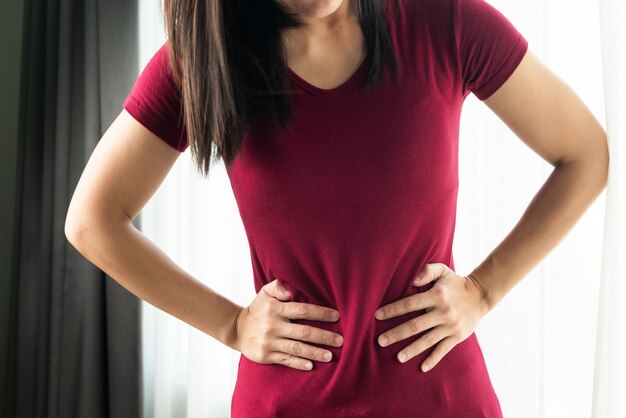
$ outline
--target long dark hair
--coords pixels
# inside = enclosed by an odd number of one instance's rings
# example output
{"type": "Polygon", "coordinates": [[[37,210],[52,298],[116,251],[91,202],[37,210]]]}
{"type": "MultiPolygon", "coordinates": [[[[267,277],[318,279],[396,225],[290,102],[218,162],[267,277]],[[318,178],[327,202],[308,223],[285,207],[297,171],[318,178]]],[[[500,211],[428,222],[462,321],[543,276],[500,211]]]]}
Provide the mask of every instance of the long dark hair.
{"type": "MultiPolygon", "coordinates": [[[[259,118],[272,128],[286,127],[293,117],[289,93],[289,77],[285,67],[286,60],[281,35],[282,29],[298,27],[303,24],[288,13],[274,0],[164,0],[164,23],[167,39],[169,63],[175,82],[179,88],[187,138],[196,166],[202,174],[208,176],[211,162],[217,162],[221,157],[228,166],[240,150],[249,123],[259,118]]],[[[355,0],[367,50],[368,70],[366,88],[375,88],[384,77],[384,67],[388,67],[394,78],[398,77],[398,65],[387,28],[384,2],[389,0],[355,0]]]]}

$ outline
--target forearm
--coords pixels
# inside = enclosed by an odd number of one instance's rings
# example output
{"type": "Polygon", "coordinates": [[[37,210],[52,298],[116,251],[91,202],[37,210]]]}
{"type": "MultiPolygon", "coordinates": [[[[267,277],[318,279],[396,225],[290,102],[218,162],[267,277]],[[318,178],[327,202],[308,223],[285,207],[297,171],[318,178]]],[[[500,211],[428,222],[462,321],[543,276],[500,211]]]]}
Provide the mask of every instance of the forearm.
{"type": "Polygon", "coordinates": [[[70,238],[71,243],[81,254],[136,296],[213,337],[233,349],[233,322],[236,314],[241,307],[216,292],[184,271],[159,248],[129,222],[117,221],[106,225],[83,227],[70,238]]]}
{"type": "Polygon", "coordinates": [[[584,161],[564,163],[556,165],[552,173],[534,197],[516,225],[505,238],[469,276],[477,279],[483,290],[489,311],[530,271],[556,246],[603,190],[606,184],[606,159],[599,157],[594,159],[588,158],[584,161]]]}

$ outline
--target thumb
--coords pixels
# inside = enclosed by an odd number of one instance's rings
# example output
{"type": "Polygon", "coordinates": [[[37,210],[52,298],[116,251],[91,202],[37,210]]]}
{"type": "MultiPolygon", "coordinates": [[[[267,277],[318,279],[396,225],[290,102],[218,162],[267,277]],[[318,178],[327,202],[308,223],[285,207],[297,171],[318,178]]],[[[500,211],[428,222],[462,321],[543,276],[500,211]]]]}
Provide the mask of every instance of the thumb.
{"type": "Polygon", "coordinates": [[[282,281],[276,278],[266,286],[266,291],[269,295],[282,300],[290,300],[292,294],[282,282],[282,281]]]}
{"type": "Polygon", "coordinates": [[[422,286],[428,283],[437,279],[438,275],[435,269],[431,268],[428,263],[416,276],[413,281],[413,286],[422,286]]]}

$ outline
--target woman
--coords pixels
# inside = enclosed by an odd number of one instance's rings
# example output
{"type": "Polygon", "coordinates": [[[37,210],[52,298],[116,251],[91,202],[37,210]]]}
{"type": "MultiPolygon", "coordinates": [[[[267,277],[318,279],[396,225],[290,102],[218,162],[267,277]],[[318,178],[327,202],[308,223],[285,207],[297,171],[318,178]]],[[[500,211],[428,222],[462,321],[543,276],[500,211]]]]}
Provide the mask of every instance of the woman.
{"type": "Polygon", "coordinates": [[[607,134],[576,95],[529,52],[527,41],[501,13],[483,0],[331,0],[199,1],[165,0],[167,42],[153,55],[124,103],[124,109],[99,142],[74,193],[67,217],[66,234],[72,245],[132,293],[241,352],[237,380],[231,404],[233,417],[497,417],[503,416],[474,331],[479,321],[553,248],[606,186],[608,161],[607,134]],[[161,183],[178,156],[189,147],[199,168],[207,175],[211,157],[223,158],[249,241],[256,296],[249,306],[241,307],[190,277],[130,224],[161,183]],[[456,274],[452,254],[458,180],[457,160],[460,111],[469,92],[484,102],[530,147],[556,168],[514,229],[486,259],[468,275],[456,274]]]}

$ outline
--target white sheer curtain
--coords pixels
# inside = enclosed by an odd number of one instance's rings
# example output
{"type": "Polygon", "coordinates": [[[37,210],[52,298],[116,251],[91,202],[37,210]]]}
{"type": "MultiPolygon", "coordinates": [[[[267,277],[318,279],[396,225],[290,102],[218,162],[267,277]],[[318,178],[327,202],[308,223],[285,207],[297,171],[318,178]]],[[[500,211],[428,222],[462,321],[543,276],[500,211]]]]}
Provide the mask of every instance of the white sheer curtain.
{"type": "Polygon", "coordinates": [[[626,417],[626,360],[623,355],[626,351],[626,265],[623,258],[626,253],[626,225],[620,215],[626,214],[626,172],[623,168],[626,161],[626,80],[624,76],[626,69],[626,29],[623,24],[626,19],[626,5],[621,0],[600,0],[600,10],[601,44],[604,84],[606,124],[610,147],[611,163],[607,193],[603,248],[599,318],[596,339],[595,375],[593,397],[593,417],[626,417]]]}
{"type": "MultiPolygon", "coordinates": [[[[626,352],[626,302],[624,223],[620,223],[619,213],[625,213],[624,203],[626,174],[619,171],[626,158],[624,149],[626,105],[624,42],[626,35],[620,23],[626,21],[626,7],[618,0],[531,0],[523,1],[489,0],[528,38],[532,50],[556,73],[573,88],[607,130],[611,148],[611,173],[608,187],[554,251],[515,287],[483,320],[476,330],[505,417],[626,417],[626,363],[621,353],[626,352]]],[[[246,237],[223,165],[213,167],[209,180],[200,178],[193,169],[188,151],[179,160],[143,213],[143,232],[166,251],[177,263],[220,293],[244,306],[255,297],[246,237]]],[[[458,273],[467,274],[505,237],[550,172],[551,166],[531,151],[481,102],[470,94],[462,112],[460,144],[460,185],[454,252],[458,273]]],[[[144,302],[145,417],[228,417],[239,353],[144,302]]],[[[164,38],[159,2],[140,1],[141,61],[137,64],[142,68],[164,38]]]]}

